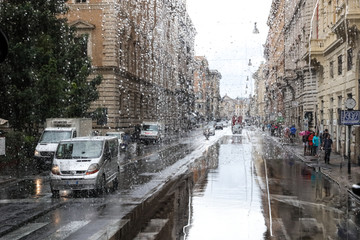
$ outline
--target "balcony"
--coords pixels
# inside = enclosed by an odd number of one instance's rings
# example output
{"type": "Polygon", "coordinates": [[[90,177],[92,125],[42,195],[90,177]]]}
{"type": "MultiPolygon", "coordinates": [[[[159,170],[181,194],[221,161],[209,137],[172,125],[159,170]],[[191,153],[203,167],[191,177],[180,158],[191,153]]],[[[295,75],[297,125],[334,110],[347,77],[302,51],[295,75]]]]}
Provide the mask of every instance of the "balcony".
{"type": "Polygon", "coordinates": [[[318,62],[321,62],[324,54],[325,46],[325,40],[323,39],[312,39],[310,42],[310,46],[309,48],[309,43],[305,44],[305,47],[308,48],[308,51],[303,55],[302,60],[307,61],[309,60],[309,56],[312,59],[316,58],[318,62]]]}

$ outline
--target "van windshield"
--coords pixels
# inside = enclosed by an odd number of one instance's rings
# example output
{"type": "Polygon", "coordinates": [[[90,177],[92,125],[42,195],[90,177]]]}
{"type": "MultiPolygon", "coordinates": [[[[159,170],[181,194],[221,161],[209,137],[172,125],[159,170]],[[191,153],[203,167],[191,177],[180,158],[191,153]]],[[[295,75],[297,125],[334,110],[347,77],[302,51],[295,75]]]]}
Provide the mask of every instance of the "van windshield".
{"type": "Polygon", "coordinates": [[[76,141],[74,142],[68,142],[59,144],[58,148],[56,152],[56,158],[59,159],[66,159],[87,158],[97,158],[101,156],[102,152],[103,141],[76,141]]]}
{"type": "Polygon", "coordinates": [[[143,125],[143,130],[146,131],[158,131],[158,126],[156,125],[143,125]]]}
{"type": "Polygon", "coordinates": [[[71,137],[71,131],[44,131],[41,137],[40,142],[41,143],[57,143],[61,141],[61,140],[70,139],[71,137]]]}

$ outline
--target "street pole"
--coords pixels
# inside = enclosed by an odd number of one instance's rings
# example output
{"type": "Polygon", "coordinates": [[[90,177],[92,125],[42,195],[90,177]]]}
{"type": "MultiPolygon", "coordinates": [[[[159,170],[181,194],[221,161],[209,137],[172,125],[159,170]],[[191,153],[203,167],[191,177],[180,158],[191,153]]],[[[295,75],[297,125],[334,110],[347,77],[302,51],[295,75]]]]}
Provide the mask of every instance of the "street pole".
{"type": "Polygon", "coordinates": [[[348,125],[348,174],[351,174],[351,151],[350,153],[351,149],[350,147],[351,141],[351,125],[348,125]]]}

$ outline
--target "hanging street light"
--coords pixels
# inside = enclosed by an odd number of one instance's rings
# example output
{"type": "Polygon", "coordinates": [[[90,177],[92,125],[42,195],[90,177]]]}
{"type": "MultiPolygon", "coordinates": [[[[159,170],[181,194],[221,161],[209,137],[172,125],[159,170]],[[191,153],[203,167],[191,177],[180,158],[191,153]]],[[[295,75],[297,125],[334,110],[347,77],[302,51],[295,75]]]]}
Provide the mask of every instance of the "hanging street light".
{"type": "Polygon", "coordinates": [[[257,23],[255,21],[254,26],[253,34],[254,33],[255,34],[259,34],[259,31],[257,27],[257,23]]]}

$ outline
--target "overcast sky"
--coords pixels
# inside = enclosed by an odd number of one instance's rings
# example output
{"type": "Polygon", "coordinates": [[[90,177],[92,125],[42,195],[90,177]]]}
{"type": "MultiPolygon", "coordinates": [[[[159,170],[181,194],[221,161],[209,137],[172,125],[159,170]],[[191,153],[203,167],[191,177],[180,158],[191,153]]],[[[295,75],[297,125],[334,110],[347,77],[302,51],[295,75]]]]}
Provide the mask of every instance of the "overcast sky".
{"type": "Polygon", "coordinates": [[[220,93],[222,97],[226,94],[232,98],[249,96],[250,92],[253,92],[253,85],[252,75],[257,69],[263,59],[263,45],[266,40],[268,30],[267,21],[272,0],[191,0],[187,0],[187,9],[195,27],[197,32],[195,43],[195,55],[200,56],[205,56],[209,62],[209,66],[211,70],[217,70],[221,73],[222,77],[220,81],[220,93]],[[253,34],[254,25],[255,21],[260,32],[259,34],[253,34]],[[249,59],[251,59],[252,66],[248,66],[249,59]],[[245,81],[248,76],[250,81],[245,81]]]}

